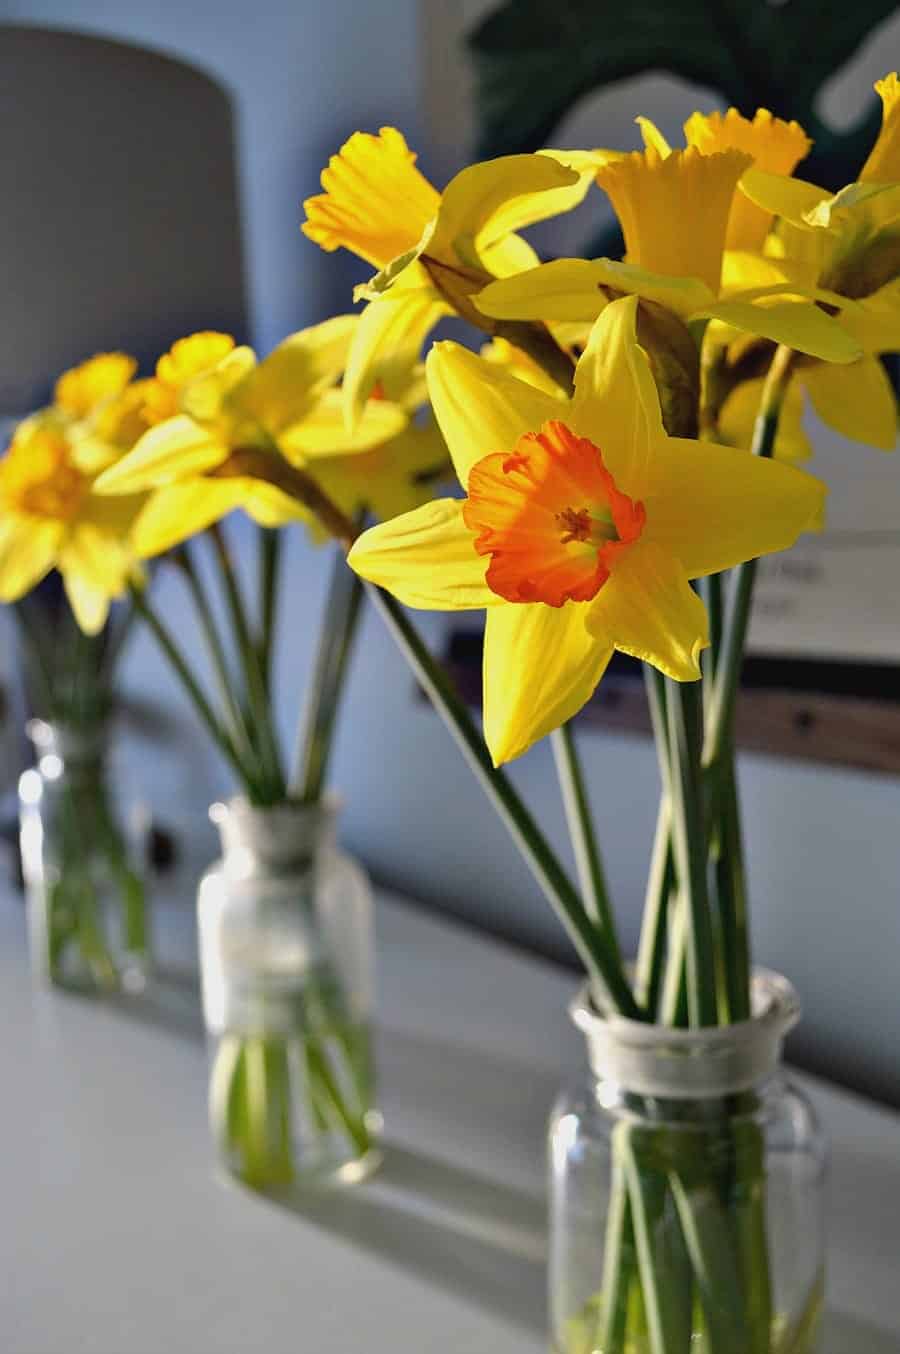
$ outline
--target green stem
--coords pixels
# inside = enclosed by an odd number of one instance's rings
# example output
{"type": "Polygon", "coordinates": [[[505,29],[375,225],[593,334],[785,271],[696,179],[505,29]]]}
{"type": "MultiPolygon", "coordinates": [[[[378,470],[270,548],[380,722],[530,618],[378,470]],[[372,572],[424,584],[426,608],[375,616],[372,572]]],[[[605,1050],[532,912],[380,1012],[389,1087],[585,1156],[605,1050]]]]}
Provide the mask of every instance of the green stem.
{"type": "Polygon", "coordinates": [[[667,921],[675,880],[671,849],[671,811],[669,798],[665,794],[661,797],[648,879],[634,979],[635,995],[650,1021],[656,1020],[662,989],[666,953],[667,921]]]}
{"type": "Polygon", "coordinates": [[[261,763],[261,776],[258,799],[264,803],[278,803],[286,797],[286,789],[273,722],[271,704],[264,681],[258,653],[252,637],[237,575],[224,534],[218,523],[208,528],[221,576],[245,682],[247,698],[252,716],[255,747],[261,763]]]}
{"type": "Polygon", "coordinates": [[[181,571],[189,590],[200,624],[223,704],[228,713],[232,738],[245,757],[252,758],[253,748],[242,710],[234,694],[233,679],[228,664],[224,648],[209,601],[201,581],[188,546],[184,545],[173,551],[172,560],[181,571]]]}
{"type": "Polygon", "coordinates": [[[494,768],[483,741],[445,672],[434,660],[400,605],[390,594],[366,584],[369,595],[382,616],[407,661],[458,744],[486,795],[491,801],[537,881],[562,922],[591,977],[597,991],[618,1013],[640,1020],[642,1016],[620,965],[604,937],[591,921],[582,902],[537,825],[504,773],[494,768]]]}
{"type": "Polygon", "coordinates": [[[750,985],[751,957],[750,952],[745,867],[733,748],[729,746],[723,755],[718,803],[718,836],[715,864],[716,891],[729,1022],[749,1019],[751,1012],[750,985]]]}
{"type": "Polygon", "coordinates": [[[592,918],[606,936],[612,953],[621,966],[622,957],[599,846],[594,828],[587,790],[570,721],[553,731],[551,739],[559,782],[582,895],[592,918]]]}
{"type": "Polygon", "coordinates": [[[264,687],[272,699],[272,674],[278,594],[278,579],[281,549],[281,530],[259,526],[259,536],[260,574],[259,578],[260,598],[260,617],[259,662],[264,687]]]}
{"type": "Polygon", "coordinates": [[[223,727],[167,628],[152,607],[141,589],[136,584],[129,584],[129,590],[134,606],[150,629],[211,737],[233,768],[242,784],[249,790],[253,784],[252,774],[242,761],[227,730],[223,727]]]}
{"type": "Polygon", "coordinates": [[[700,692],[696,684],[669,681],[667,689],[672,815],[672,846],[681,895],[686,905],[687,929],[687,975],[690,1019],[693,1026],[715,1025],[717,1021],[714,951],[706,872],[707,851],[699,756],[701,729],[700,692]]]}
{"type": "Polygon", "coordinates": [[[336,557],[322,616],[317,656],[304,714],[298,729],[296,761],[289,792],[292,798],[298,798],[305,803],[317,803],[322,796],[336,725],[336,718],[361,613],[364,594],[361,580],[348,566],[343,554],[336,557]]]}
{"type": "MultiPolygon", "coordinates": [[[[733,734],[734,712],[752,603],[757,561],[749,559],[733,571],[728,610],[723,633],[719,661],[716,668],[715,688],[710,706],[703,760],[706,765],[719,766],[725,746],[733,734]]],[[[771,457],[774,451],[780,413],[791,375],[793,351],[782,346],[777,349],[768,372],[754,429],[752,454],[764,458],[771,457]]]]}

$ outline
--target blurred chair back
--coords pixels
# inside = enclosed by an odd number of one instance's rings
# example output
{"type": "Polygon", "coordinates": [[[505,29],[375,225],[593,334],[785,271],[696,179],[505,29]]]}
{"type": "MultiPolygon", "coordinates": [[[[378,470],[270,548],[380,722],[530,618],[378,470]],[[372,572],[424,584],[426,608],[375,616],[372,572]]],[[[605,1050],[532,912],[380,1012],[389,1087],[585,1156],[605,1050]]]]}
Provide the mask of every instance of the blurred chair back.
{"type": "Polygon", "coordinates": [[[176,60],[134,46],[77,33],[0,25],[0,163],[4,177],[0,218],[0,415],[16,415],[43,401],[57,372],[98,350],[121,347],[136,354],[145,365],[177,336],[198,328],[220,328],[246,337],[246,304],[231,99],[210,77],[176,60]]]}

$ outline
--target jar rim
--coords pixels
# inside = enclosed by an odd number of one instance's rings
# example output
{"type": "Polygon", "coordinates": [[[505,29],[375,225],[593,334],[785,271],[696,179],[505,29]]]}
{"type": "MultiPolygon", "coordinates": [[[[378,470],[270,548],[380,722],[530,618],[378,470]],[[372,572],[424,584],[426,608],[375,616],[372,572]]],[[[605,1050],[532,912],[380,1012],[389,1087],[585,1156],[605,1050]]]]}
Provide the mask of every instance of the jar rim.
{"type": "Polygon", "coordinates": [[[784,1037],[800,1017],[800,1002],[794,986],[778,972],[758,967],[751,978],[751,996],[754,1012],[750,1018],[730,1024],[686,1029],[639,1021],[611,1012],[599,1013],[591,1001],[588,985],[582,987],[569,1008],[575,1026],[585,1035],[592,1069],[599,1078],[614,1081],[635,1093],[670,1098],[700,1098],[737,1093],[767,1080],[778,1066],[784,1037]]]}
{"type": "Polygon", "coordinates": [[[245,795],[236,795],[224,801],[216,801],[210,806],[209,817],[218,829],[226,857],[239,852],[274,864],[289,866],[311,858],[320,844],[329,837],[342,804],[341,796],[328,791],[315,805],[287,799],[273,805],[263,806],[253,805],[245,795]]]}

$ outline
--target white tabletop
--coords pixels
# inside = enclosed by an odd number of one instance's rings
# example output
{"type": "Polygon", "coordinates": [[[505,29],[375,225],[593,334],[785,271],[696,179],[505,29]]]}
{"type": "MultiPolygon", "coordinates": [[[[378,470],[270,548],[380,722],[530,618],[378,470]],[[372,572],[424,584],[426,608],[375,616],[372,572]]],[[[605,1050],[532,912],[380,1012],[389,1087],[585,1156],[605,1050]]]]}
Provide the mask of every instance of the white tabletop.
{"type": "MultiPolygon", "coordinates": [[[[194,981],[190,908],[169,908],[161,928],[172,970],[162,992],[135,1007],[33,991],[26,964],[23,912],[19,901],[0,893],[0,1349],[6,1354],[382,1354],[536,1354],[544,1349],[543,1129],[557,1087],[580,1068],[581,1049],[564,1013],[573,979],[554,968],[382,896],[378,909],[381,1097],[387,1121],[386,1165],[380,1175],[355,1191],[321,1196],[299,1211],[259,1197],[215,1176],[205,1121],[205,1052],[194,981]]],[[[805,1078],[832,1140],[828,1354],[900,1354],[900,1117],[805,1078]]]]}

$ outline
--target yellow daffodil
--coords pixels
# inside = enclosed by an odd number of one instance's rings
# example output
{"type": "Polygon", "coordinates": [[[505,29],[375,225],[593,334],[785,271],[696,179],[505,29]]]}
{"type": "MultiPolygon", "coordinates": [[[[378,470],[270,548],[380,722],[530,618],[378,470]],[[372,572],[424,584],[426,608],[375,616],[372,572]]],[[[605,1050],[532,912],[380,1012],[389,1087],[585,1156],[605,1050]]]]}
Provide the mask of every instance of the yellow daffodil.
{"type": "Polygon", "coordinates": [[[350,551],[350,564],[360,575],[386,587],[408,606],[450,610],[487,608],[484,666],[485,738],[497,765],[517,756],[586,703],[617,648],[650,662],[676,680],[699,677],[698,655],[708,642],[706,613],[689,580],[790,545],[820,512],[825,490],[818,482],[789,466],[748,456],[725,446],[667,436],[649,363],[635,336],[637,300],[627,298],[610,303],[596,323],[576,371],[574,397],[566,403],[452,343],[435,344],[427,362],[429,394],[467,498],[438,500],[364,533],[350,551]]]}
{"type": "MultiPolygon", "coordinates": [[[[108,469],[99,482],[100,491],[111,495],[151,489],[155,491],[134,528],[135,548],[143,558],[158,554],[240,508],[263,526],[278,526],[293,520],[311,523],[308,510],[286,490],[254,474],[251,452],[275,467],[284,462],[310,471],[326,480],[336,502],[355,507],[362,496],[375,510],[400,501],[404,510],[422,498],[417,476],[426,469],[408,410],[390,400],[370,399],[354,432],[347,431],[336,382],[345,365],[349,344],[358,322],[355,316],[340,316],[289,337],[260,363],[249,348],[236,347],[224,336],[196,335],[178,342],[157,367],[180,411],[152,427],[126,456],[108,469]]],[[[428,448],[429,469],[434,467],[434,441],[428,448]]]]}
{"type": "Polygon", "coordinates": [[[55,386],[54,405],[24,420],[16,429],[10,447],[0,463],[0,601],[11,602],[23,597],[53,568],[60,570],[66,593],[80,627],[88,633],[97,633],[105,622],[111,600],[123,593],[136,565],[130,536],[146,498],[140,493],[109,501],[94,488],[99,470],[113,462],[146,427],[139,410],[142,404],[141,383],[131,381],[136,365],[132,359],[117,353],[100,355],[63,374],[55,386]]]}
{"type": "Polygon", "coordinates": [[[833,194],[797,179],[785,178],[757,166],[741,181],[741,191],[753,206],[781,219],[776,232],[766,243],[767,259],[739,253],[729,264],[735,280],[754,283],[764,266],[770,275],[834,294],[840,324],[860,346],[863,357],[840,370],[813,364],[799,364],[794,379],[805,387],[821,419],[846,436],[891,451],[896,444],[897,414],[895,395],[877,355],[900,349],[900,83],[894,73],[875,85],[884,107],[881,132],[856,182],[833,194]]]}
{"type": "Polygon", "coordinates": [[[648,146],[642,153],[594,152],[598,183],[609,196],[621,224],[627,249],[625,261],[561,259],[489,284],[474,299],[474,305],[496,320],[593,321],[613,295],[633,294],[660,306],[686,324],[712,319],[832,362],[849,362],[860,356],[860,346],[813,302],[838,299],[818,288],[779,278],[771,285],[723,289],[722,266],[727,238],[758,234],[761,221],[735,208],[735,189],[754,161],[752,145],[764,159],[774,147],[784,160],[789,142],[791,155],[803,151],[793,127],[759,113],[753,121],[727,116],[718,123],[691,119],[687,125],[694,141],[682,150],[671,150],[655,127],[639,118],[648,146]],[[722,127],[735,133],[738,145],[721,149],[722,127]]]}
{"type": "Polygon", "coordinates": [[[440,194],[415,166],[416,157],[399,131],[388,126],[375,135],[359,132],[350,137],[320,177],[324,193],[306,200],[303,232],[329,252],[343,246],[380,270],[368,285],[357,289],[357,299],[368,300],[352,345],[344,381],[349,419],[358,418],[369,393],[378,382],[390,398],[398,395],[419,357],[425,337],[441,316],[457,312],[485,330],[496,327],[471,305],[473,296],[491,280],[534,267],[538,258],[517,232],[521,228],[571,209],[584,199],[593,178],[593,163],[577,153],[543,151],[533,155],[515,155],[473,165],[456,175],[440,194]]]}

